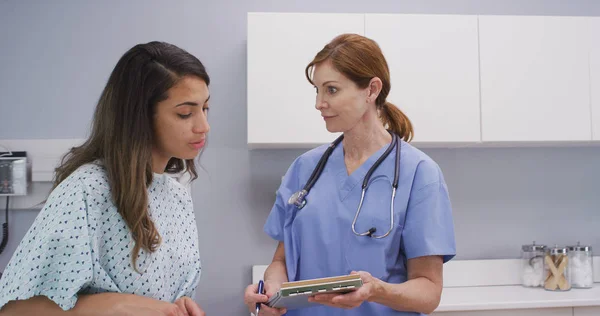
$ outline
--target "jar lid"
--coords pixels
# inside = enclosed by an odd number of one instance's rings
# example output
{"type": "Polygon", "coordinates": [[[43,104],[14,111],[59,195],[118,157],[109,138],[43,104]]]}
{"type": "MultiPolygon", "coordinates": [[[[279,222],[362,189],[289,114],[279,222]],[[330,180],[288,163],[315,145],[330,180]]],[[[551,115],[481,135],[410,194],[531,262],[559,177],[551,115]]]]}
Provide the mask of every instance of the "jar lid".
{"type": "Polygon", "coordinates": [[[551,253],[549,254],[552,255],[563,255],[568,253],[568,249],[566,247],[562,247],[556,246],[555,247],[547,249],[547,252],[551,253]]]}
{"type": "Polygon", "coordinates": [[[578,251],[591,252],[593,247],[585,245],[580,245],[580,242],[578,242],[576,246],[569,246],[568,249],[570,251],[578,251]]]}
{"type": "Polygon", "coordinates": [[[541,251],[545,251],[547,247],[546,245],[537,245],[534,240],[533,244],[525,245],[522,246],[522,250],[526,252],[541,251]]]}

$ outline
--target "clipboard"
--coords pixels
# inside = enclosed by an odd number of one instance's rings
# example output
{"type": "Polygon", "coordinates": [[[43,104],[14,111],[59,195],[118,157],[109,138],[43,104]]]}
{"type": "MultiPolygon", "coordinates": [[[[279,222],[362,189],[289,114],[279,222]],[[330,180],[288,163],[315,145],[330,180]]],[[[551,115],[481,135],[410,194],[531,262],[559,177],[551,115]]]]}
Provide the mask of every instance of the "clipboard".
{"type": "Polygon", "coordinates": [[[360,288],[363,284],[362,279],[357,275],[349,275],[323,278],[283,283],[279,291],[274,294],[266,303],[267,306],[277,308],[285,308],[290,310],[317,305],[319,303],[314,303],[308,302],[308,297],[318,294],[338,293],[341,294],[352,292],[360,288]]]}

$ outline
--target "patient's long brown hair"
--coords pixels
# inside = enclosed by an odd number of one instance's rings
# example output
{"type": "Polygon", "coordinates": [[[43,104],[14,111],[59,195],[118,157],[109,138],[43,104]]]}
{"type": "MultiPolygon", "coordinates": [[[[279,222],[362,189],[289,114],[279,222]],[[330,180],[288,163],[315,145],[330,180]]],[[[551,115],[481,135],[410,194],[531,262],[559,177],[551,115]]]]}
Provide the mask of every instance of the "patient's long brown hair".
{"type": "MultiPolygon", "coordinates": [[[[93,124],[89,138],[81,146],[73,148],[64,156],[60,165],[56,170],[54,182],[55,187],[82,165],[100,160],[108,177],[113,201],[132,234],[135,244],[132,254],[133,268],[137,271],[136,262],[140,249],[153,253],[161,243],[161,238],[147,211],[148,203],[147,189],[153,178],[151,154],[154,140],[154,117],[156,104],[168,98],[167,91],[185,76],[195,76],[203,80],[208,85],[210,80],[203,64],[195,57],[182,49],[164,42],[151,42],[134,46],[121,57],[111,74],[98,102],[93,119],[93,124]]],[[[194,161],[172,158],[168,163],[165,171],[169,173],[188,172],[193,180],[197,178],[194,161]]]]}

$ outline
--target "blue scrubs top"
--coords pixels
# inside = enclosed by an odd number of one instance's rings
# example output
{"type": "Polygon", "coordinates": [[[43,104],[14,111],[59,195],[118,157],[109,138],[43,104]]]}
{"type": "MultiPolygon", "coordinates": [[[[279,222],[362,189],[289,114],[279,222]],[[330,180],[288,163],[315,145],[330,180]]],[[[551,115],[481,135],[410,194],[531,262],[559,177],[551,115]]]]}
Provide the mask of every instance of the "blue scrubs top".
{"type": "MultiPolygon", "coordinates": [[[[363,180],[367,172],[388,147],[382,147],[349,176],[345,164],[342,144],[337,145],[317,182],[306,197],[307,203],[301,210],[287,203],[291,195],[303,188],[328,145],[323,145],[298,157],[289,168],[278,190],[275,203],[264,227],[265,232],[273,238],[284,243],[288,277],[290,281],[294,281],[348,274],[352,271],[367,271],[377,278],[389,283],[401,283],[407,281],[407,260],[421,256],[442,255],[445,263],[455,256],[456,251],[451,206],[446,185],[440,167],[424,153],[402,140],[399,184],[395,199],[394,212],[394,228],[388,237],[378,239],[354,235],[351,226],[360,200],[363,180]]],[[[396,149],[394,149],[371,176],[364,203],[356,224],[356,231],[362,233],[375,226],[377,235],[386,234],[390,225],[390,208],[396,149]]],[[[376,303],[364,302],[359,308],[346,310],[319,305],[307,308],[288,311],[287,315],[335,316],[333,315],[421,315],[417,313],[400,312],[376,303]]]]}

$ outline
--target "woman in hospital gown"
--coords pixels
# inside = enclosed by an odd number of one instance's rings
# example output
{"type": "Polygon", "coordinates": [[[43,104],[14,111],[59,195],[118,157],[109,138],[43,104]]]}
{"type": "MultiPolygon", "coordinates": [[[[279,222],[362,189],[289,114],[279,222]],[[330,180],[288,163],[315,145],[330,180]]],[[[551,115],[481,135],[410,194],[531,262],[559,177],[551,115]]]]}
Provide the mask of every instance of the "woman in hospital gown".
{"type": "Polygon", "coordinates": [[[209,91],[209,78],[202,63],[192,55],[173,45],[160,42],[152,42],[134,46],[121,57],[112,73],[97,105],[90,137],[82,146],[72,149],[57,171],[55,186],[41,211],[13,255],[0,282],[0,314],[15,315],[51,315],[55,312],[74,310],[86,315],[180,315],[205,315],[192,298],[200,277],[201,267],[197,239],[197,230],[192,200],[185,186],[165,173],[187,174],[189,178],[196,179],[194,159],[202,148],[209,128],[207,118],[209,91]]]}
{"type": "MultiPolygon", "coordinates": [[[[286,315],[332,316],[337,315],[419,315],[431,313],[439,304],[442,288],[442,265],[456,255],[451,206],[447,187],[441,170],[431,158],[408,143],[413,134],[411,122],[400,110],[385,100],[390,91],[389,70],[382,52],[374,41],[358,35],[345,34],[337,37],[320,51],[306,69],[306,77],[316,88],[316,108],[323,117],[328,132],[343,132],[344,140],[334,148],[320,176],[306,198],[306,205],[300,209],[287,201],[294,193],[302,190],[329,145],[323,145],[298,157],[289,168],[277,193],[276,200],[264,228],[266,233],[279,242],[273,260],[264,274],[266,295],[257,294],[257,285],[249,285],[244,296],[250,312],[256,302],[266,302],[279,288],[282,282],[303,280],[358,273],[365,284],[357,291],[346,294],[321,294],[309,299],[315,306],[287,311],[286,315]],[[402,138],[398,187],[394,202],[394,225],[388,236],[381,238],[355,235],[351,227],[360,202],[363,180],[370,169],[383,154],[393,140],[390,131],[402,138]]],[[[396,153],[395,147],[371,175],[364,202],[355,226],[357,234],[376,228],[374,236],[384,235],[390,228],[390,210],[396,153]]],[[[262,304],[260,315],[280,315],[286,312],[262,304]]]]}

